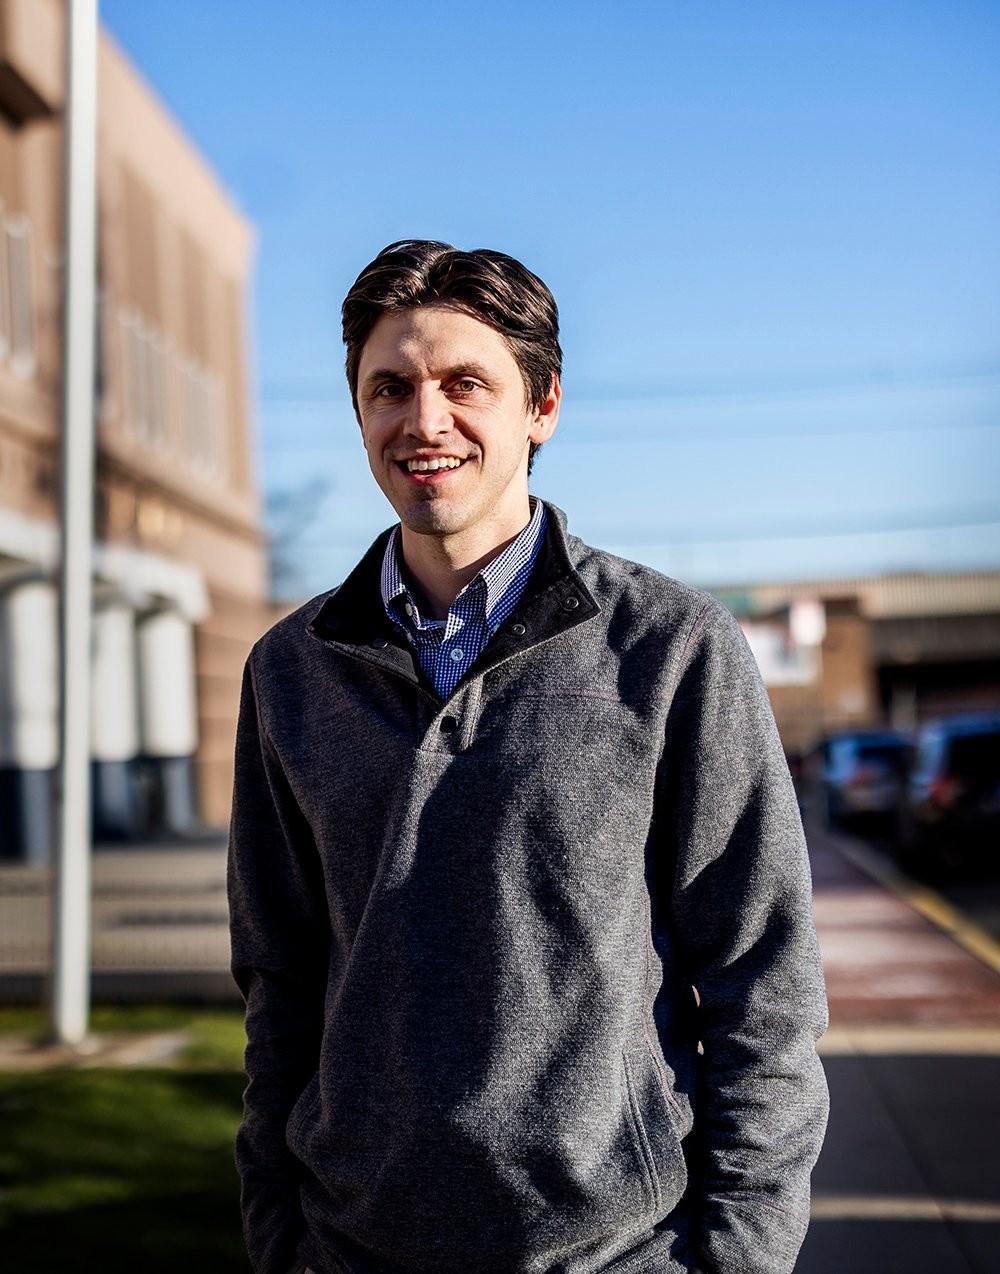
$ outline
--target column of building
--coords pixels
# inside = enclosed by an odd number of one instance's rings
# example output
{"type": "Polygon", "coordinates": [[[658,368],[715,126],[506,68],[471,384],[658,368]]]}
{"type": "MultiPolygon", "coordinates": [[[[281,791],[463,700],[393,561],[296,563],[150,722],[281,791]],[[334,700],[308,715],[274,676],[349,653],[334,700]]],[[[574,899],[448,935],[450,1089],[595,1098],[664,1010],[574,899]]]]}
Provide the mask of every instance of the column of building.
{"type": "Polygon", "coordinates": [[[30,576],[9,582],[0,594],[0,856],[30,863],[47,863],[51,849],[54,773],[58,758],[58,709],[57,602],[55,586],[45,579],[30,576]]]}
{"type": "MultiPolygon", "coordinates": [[[[169,605],[137,610],[134,603],[99,585],[93,620],[92,667],[93,684],[91,740],[94,835],[98,841],[128,841],[187,833],[197,824],[194,758],[197,742],[194,647],[190,621],[169,605]]],[[[10,581],[0,592],[0,858],[34,864],[48,863],[52,852],[54,779],[59,750],[57,593],[53,582],[36,575],[10,581]]]]}

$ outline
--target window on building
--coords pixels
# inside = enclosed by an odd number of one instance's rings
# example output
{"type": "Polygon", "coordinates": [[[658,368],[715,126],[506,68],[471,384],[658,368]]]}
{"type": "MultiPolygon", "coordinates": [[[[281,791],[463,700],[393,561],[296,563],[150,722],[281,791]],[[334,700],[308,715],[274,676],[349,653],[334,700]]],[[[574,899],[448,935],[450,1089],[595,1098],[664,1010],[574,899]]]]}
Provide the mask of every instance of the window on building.
{"type": "Polygon", "coordinates": [[[188,359],[184,368],[186,420],[186,453],[191,467],[203,476],[218,478],[224,476],[221,442],[224,426],[222,380],[217,374],[203,367],[197,359],[188,359]]]}
{"type": "MultiPolygon", "coordinates": [[[[115,356],[115,346],[113,322],[114,309],[106,286],[99,286],[97,294],[95,320],[95,376],[94,393],[100,419],[104,423],[114,420],[118,413],[116,377],[112,362],[115,356]]],[[[99,277],[104,272],[99,268],[99,277]]]]}
{"type": "Polygon", "coordinates": [[[0,201],[0,357],[15,375],[24,378],[33,376],[37,368],[36,323],[33,277],[33,243],[31,222],[22,214],[7,212],[0,201]]]}
{"type": "Polygon", "coordinates": [[[117,418],[122,432],[144,446],[171,455],[194,475],[216,481],[227,478],[229,443],[225,379],[231,372],[225,350],[217,336],[220,282],[201,243],[185,226],[172,223],[141,175],[125,163],[120,170],[121,227],[125,243],[117,243],[124,265],[117,299],[105,296],[102,324],[105,347],[111,352],[103,385],[104,419],[117,418]]]}
{"type": "Polygon", "coordinates": [[[127,165],[121,166],[123,228],[125,233],[125,274],[123,298],[148,320],[153,320],[160,315],[161,293],[160,266],[160,223],[155,198],[140,177],[127,165]]]}
{"type": "Polygon", "coordinates": [[[11,347],[10,285],[4,209],[3,201],[0,199],[0,361],[5,362],[9,355],[11,347]]]}

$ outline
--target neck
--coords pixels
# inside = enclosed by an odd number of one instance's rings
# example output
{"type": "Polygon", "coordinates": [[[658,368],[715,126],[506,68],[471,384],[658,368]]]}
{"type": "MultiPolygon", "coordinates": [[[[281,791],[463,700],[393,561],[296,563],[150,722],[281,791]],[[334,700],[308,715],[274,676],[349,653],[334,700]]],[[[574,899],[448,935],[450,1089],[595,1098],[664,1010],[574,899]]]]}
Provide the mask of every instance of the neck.
{"type": "Polygon", "coordinates": [[[531,519],[529,510],[520,526],[502,538],[488,541],[488,545],[461,540],[457,537],[440,537],[415,533],[402,525],[402,557],[405,571],[419,598],[422,610],[429,618],[444,620],[456,596],[478,573],[514,541],[531,519]]]}

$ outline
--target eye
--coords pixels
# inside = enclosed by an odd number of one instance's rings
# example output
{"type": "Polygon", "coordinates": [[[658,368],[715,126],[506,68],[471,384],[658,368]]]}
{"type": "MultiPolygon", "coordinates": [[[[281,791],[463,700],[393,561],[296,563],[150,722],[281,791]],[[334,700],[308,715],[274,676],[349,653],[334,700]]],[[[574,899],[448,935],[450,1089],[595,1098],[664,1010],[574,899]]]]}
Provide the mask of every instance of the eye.
{"type": "Polygon", "coordinates": [[[454,389],[460,393],[473,393],[478,387],[478,382],[468,377],[463,377],[454,383],[454,389]]]}
{"type": "Polygon", "coordinates": [[[398,382],[388,382],[376,387],[373,396],[377,398],[394,399],[404,396],[406,391],[405,386],[398,382]]]}

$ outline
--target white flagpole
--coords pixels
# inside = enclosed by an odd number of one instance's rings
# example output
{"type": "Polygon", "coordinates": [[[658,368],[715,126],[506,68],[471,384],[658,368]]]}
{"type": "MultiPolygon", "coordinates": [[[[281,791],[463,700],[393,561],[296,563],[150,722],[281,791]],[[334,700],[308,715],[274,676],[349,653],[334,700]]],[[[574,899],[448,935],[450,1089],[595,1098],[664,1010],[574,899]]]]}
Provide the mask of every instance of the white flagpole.
{"type": "Polygon", "coordinates": [[[53,1037],[64,1044],[79,1045],[87,1036],[90,992],[90,903],[91,883],[90,782],[90,663],[92,543],[93,539],[96,227],[97,0],[67,0],[64,198],[65,202],[60,609],[61,641],[61,747],[57,804],[58,824],[54,897],[51,1025],[53,1037]]]}

